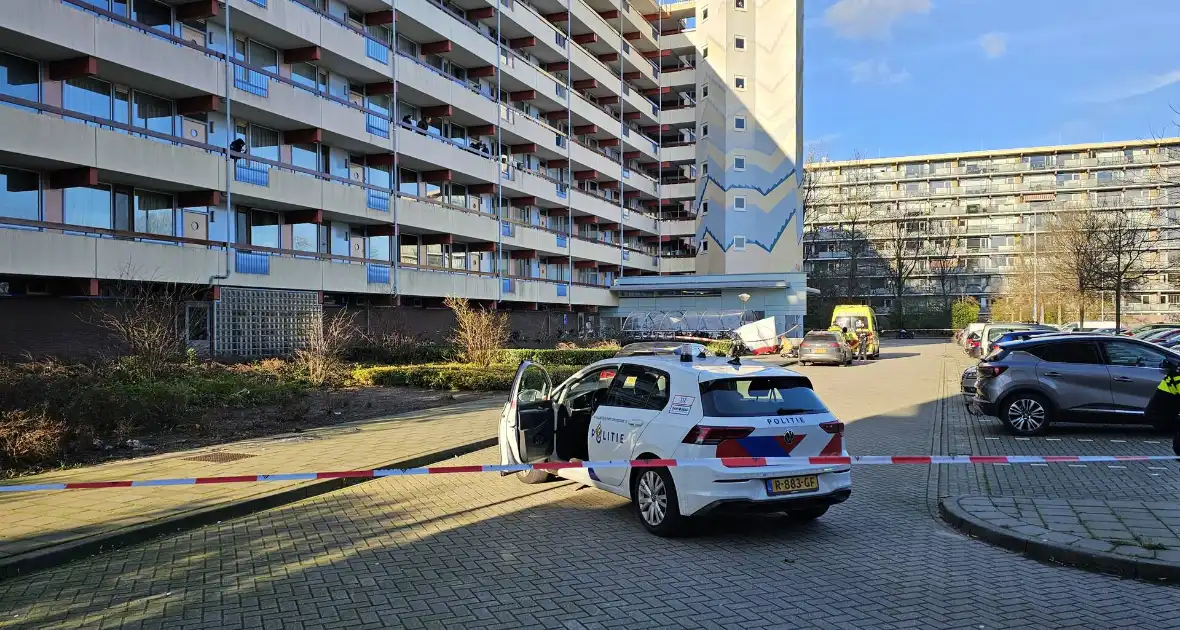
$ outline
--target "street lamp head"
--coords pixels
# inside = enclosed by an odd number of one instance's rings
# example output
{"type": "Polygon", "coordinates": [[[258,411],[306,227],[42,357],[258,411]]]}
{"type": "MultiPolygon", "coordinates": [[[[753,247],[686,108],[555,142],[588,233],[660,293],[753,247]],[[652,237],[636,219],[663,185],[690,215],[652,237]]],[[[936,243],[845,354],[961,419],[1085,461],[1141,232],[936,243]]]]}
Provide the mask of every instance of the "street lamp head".
{"type": "Polygon", "coordinates": [[[740,301],[744,304],[749,300],[751,296],[746,293],[742,293],[737,296],[740,301]]]}

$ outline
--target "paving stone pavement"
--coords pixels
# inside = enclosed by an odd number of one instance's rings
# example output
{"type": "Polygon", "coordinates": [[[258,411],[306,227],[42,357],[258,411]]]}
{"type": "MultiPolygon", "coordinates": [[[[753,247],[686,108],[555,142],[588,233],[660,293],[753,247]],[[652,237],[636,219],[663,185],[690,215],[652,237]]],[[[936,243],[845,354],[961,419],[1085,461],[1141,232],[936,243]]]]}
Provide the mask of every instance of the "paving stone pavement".
{"type": "MultiPolygon", "coordinates": [[[[490,397],[463,404],[303,431],[299,433],[247,440],[213,447],[22,477],[0,485],[169,478],[245,474],[366,469],[474,442],[494,435],[500,401],[490,397]]],[[[12,558],[87,538],[100,538],[112,532],[306,484],[274,483],[266,484],[172,486],[164,488],[125,488],[97,490],[0,494],[0,565],[12,558]]]]}
{"type": "MultiPolygon", "coordinates": [[[[855,470],[853,497],[814,523],[798,525],[773,516],[709,519],[696,537],[668,541],[646,534],[624,499],[566,482],[530,486],[494,475],[451,475],[382,479],[254,515],[0,583],[0,628],[144,627],[163,628],[436,628],[603,628],[794,627],[819,628],[1179,628],[1177,588],[1040,563],[959,534],[935,518],[936,503],[945,477],[936,467],[876,466],[855,470]]],[[[943,422],[948,387],[957,395],[954,348],[949,344],[918,342],[887,347],[881,361],[844,368],[803,367],[825,400],[848,424],[849,450],[865,454],[924,454],[956,442],[955,424],[943,422]]],[[[492,448],[460,458],[453,463],[486,463],[498,456],[492,448]]],[[[966,474],[954,483],[986,485],[966,474]]]]}

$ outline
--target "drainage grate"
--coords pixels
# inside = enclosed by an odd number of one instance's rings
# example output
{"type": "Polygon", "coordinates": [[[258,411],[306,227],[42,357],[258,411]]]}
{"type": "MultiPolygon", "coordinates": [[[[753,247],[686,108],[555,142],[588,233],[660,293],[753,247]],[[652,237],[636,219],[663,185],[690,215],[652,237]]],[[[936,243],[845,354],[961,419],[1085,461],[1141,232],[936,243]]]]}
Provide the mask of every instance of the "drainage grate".
{"type": "Polygon", "coordinates": [[[206,454],[182,459],[185,461],[191,461],[217,463],[225,463],[237,461],[253,457],[257,455],[226,452],[212,452],[206,454]]]}

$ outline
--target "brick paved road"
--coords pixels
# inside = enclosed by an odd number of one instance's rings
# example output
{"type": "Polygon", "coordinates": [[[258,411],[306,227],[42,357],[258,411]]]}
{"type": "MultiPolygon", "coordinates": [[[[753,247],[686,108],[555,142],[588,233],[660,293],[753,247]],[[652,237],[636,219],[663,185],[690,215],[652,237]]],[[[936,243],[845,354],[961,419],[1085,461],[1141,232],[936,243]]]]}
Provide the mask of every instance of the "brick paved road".
{"type": "MultiPolygon", "coordinates": [[[[940,484],[987,486],[969,467],[952,477],[921,466],[859,468],[852,499],[815,523],[798,526],[773,517],[710,521],[698,538],[670,541],[646,535],[622,499],[565,483],[525,487],[511,478],[465,475],[379,480],[254,516],[0,584],[0,627],[166,627],[170,628],[515,627],[591,628],[610,627],[971,627],[1180,627],[1175,611],[1180,589],[1042,564],[959,535],[931,515],[940,484]]],[[[807,368],[827,401],[848,422],[852,451],[876,454],[930,453],[992,435],[985,425],[971,429],[953,417],[957,391],[958,357],[948,343],[889,347],[882,362],[848,368],[807,368]]],[[[1067,478],[1029,469],[1027,487],[1047,490],[1060,483],[1128,478],[1130,470],[1071,469],[1067,478]]],[[[1163,452],[1140,434],[1096,432],[1106,439],[1128,439],[1115,450],[1163,452]]],[[[491,449],[465,457],[464,462],[488,462],[496,456],[491,449]]],[[[1008,440],[980,440],[980,449],[1003,450],[1008,440]]],[[[1019,472],[1007,471],[996,482],[1019,483],[1019,472]]],[[[1097,442],[1079,442],[1078,448],[1116,448],[1097,442]]],[[[1110,485],[1111,494],[1133,484],[1110,485]]]]}

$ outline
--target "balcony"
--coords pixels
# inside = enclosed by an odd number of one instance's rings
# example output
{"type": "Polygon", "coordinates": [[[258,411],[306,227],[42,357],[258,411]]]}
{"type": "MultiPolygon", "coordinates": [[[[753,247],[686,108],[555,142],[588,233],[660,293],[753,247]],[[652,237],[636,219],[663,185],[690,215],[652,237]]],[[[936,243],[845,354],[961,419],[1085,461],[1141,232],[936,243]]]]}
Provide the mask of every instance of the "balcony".
{"type": "Polygon", "coordinates": [[[683,273],[691,273],[695,272],[696,264],[696,256],[665,256],[660,259],[659,271],[662,273],[670,273],[674,274],[683,273]]]}

